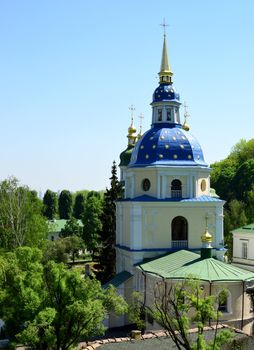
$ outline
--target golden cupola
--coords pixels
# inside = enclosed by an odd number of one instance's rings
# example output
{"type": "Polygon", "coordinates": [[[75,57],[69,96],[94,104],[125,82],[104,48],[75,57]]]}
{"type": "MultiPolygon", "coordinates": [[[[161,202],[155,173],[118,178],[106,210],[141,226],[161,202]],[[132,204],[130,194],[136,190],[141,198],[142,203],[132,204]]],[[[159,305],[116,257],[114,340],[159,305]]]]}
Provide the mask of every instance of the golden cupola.
{"type": "Polygon", "coordinates": [[[132,146],[134,147],[136,142],[137,136],[136,132],[138,131],[134,125],[134,119],[133,112],[135,109],[132,105],[129,109],[131,110],[131,124],[128,129],[128,136],[127,134],[128,142],[128,146],[132,146]]]}
{"type": "Polygon", "coordinates": [[[201,239],[202,243],[209,244],[207,243],[212,243],[212,236],[209,232],[207,226],[206,229],[202,236],[201,235],[201,239]]]}

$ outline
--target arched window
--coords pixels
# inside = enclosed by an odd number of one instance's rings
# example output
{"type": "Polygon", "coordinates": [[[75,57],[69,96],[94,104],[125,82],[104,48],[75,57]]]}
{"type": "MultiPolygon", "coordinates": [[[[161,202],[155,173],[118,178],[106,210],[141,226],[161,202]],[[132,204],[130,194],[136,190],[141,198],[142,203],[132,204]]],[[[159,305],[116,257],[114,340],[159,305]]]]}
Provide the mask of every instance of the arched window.
{"type": "Polygon", "coordinates": [[[178,216],[173,219],[171,224],[172,240],[172,248],[179,249],[188,248],[188,224],[187,220],[183,217],[182,216],[178,216]]]}
{"type": "Polygon", "coordinates": [[[158,121],[162,121],[162,109],[158,109],[158,121]]]}
{"type": "Polygon", "coordinates": [[[166,109],[167,115],[167,121],[171,121],[172,117],[172,113],[170,108],[168,108],[166,109]]]}
{"type": "Polygon", "coordinates": [[[174,198],[181,198],[182,196],[182,184],[180,180],[176,179],[174,179],[171,183],[171,197],[174,198]]]}
{"type": "Polygon", "coordinates": [[[148,191],[150,189],[151,185],[150,180],[146,178],[146,180],[145,178],[142,182],[142,188],[144,191],[148,191]]]}
{"type": "Polygon", "coordinates": [[[223,313],[231,313],[231,295],[229,291],[228,290],[224,290],[220,292],[218,296],[218,310],[223,313]]]}

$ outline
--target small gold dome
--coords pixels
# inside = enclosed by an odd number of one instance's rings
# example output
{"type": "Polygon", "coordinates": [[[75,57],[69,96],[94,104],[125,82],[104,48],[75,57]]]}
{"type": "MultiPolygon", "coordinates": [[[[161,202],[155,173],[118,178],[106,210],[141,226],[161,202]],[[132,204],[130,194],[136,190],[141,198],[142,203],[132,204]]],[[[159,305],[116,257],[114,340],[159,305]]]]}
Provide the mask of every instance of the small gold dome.
{"type": "Polygon", "coordinates": [[[137,140],[139,140],[142,136],[142,134],[140,132],[137,136],[137,140]]]}
{"type": "Polygon", "coordinates": [[[130,127],[129,125],[128,132],[128,136],[127,134],[128,142],[128,146],[133,146],[131,147],[135,146],[136,140],[137,140],[136,129],[133,123],[133,118],[130,127]]]}
{"type": "Polygon", "coordinates": [[[133,124],[131,124],[128,129],[128,133],[131,134],[135,134],[137,130],[133,124]]]}
{"type": "Polygon", "coordinates": [[[131,123],[130,127],[128,129],[128,134],[131,134],[136,133],[137,130],[136,129],[133,123],[131,123]]]}
{"type": "Polygon", "coordinates": [[[201,237],[202,243],[211,243],[212,241],[212,236],[208,231],[208,229],[206,229],[206,230],[202,236],[201,237]]]}
{"type": "Polygon", "coordinates": [[[185,131],[189,131],[190,129],[189,125],[186,123],[184,123],[182,127],[185,131]]]}

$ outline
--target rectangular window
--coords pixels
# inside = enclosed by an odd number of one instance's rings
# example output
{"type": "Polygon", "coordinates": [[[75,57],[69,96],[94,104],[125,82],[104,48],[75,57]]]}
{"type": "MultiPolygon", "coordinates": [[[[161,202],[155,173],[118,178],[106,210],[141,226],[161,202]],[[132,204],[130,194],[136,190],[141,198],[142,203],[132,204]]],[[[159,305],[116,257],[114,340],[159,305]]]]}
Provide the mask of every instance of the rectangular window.
{"type": "Polygon", "coordinates": [[[248,242],[242,242],[242,257],[243,259],[247,259],[248,257],[248,242]]]}
{"type": "Polygon", "coordinates": [[[225,312],[229,311],[227,309],[227,295],[223,292],[222,291],[219,295],[219,299],[218,302],[219,300],[218,310],[225,313],[225,312]]]}
{"type": "Polygon", "coordinates": [[[167,121],[171,121],[171,109],[167,109],[167,121]]]}
{"type": "Polygon", "coordinates": [[[158,109],[158,121],[162,121],[162,109],[158,109]]]}

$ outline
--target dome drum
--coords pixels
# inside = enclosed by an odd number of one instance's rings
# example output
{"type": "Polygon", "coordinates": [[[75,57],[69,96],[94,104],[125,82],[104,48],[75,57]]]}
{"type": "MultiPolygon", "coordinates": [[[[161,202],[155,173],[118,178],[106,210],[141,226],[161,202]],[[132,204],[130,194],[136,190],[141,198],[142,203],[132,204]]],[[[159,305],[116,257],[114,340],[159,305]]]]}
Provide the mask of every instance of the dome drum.
{"type": "Polygon", "coordinates": [[[152,124],[160,123],[170,123],[181,124],[180,120],[180,116],[179,109],[180,103],[173,103],[166,102],[162,103],[152,103],[153,110],[152,117],[152,124]]]}

